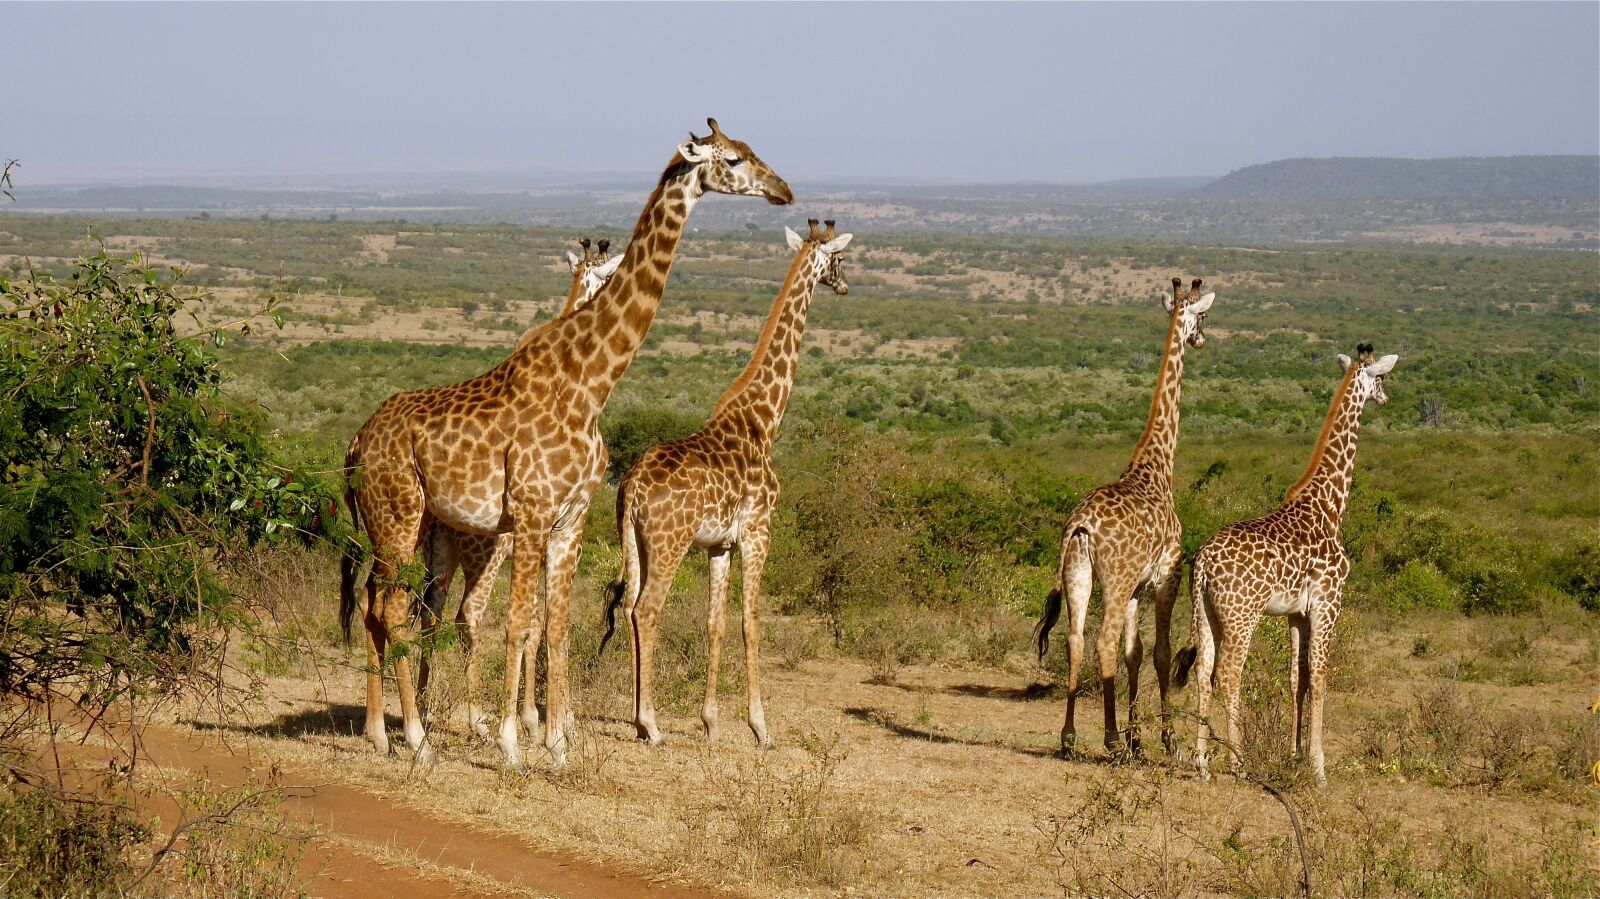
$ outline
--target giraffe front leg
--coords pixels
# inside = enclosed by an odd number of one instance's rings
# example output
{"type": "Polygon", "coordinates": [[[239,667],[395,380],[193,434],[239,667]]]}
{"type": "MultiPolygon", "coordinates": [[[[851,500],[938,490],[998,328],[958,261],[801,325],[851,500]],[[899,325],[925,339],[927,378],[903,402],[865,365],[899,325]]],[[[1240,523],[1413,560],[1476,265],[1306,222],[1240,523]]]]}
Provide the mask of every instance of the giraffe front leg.
{"type": "Polygon", "coordinates": [[[1164,750],[1169,758],[1176,757],[1177,749],[1172,723],[1172,716],[1169,698],[1172,659],[1170,634],[1172,617],[1180,586],[1182,573],[1181,556],[1176,558],[1167,574],[1156,584],[1155,641],[1153,657],[1157,678],[1161,735],[1164,750]]]}
{"type": "Polygon", "coordinates": [[[759,674],[761,580],[768,549],[768,535],[767,524],[764,520],[755,532],[740,543],[742,571],[743,609],[743,635],[745,647],[747,686],[747,721],[758,747],[765,749],[774,748],[765,720],[759,674]]]}
{"type": "Polygon", "coordinates": [[[721,650],[726,628],[726,603],[731,570],[731,551],[729,547],[717,546],[709,549],[708,647],[706,688],[702,711],[702,719],[708,742],[716,742],[719,738],[717,693],[721,650]]]}
{"type": "MultiPolygon", "coordinates": [[[[586,500],[574,506],[553,533],[548,546],[548,568],[546,590],[546,704],[545,747],[555,768],[565,766],[567,748],[573,736],[574,716],[569,695],[570,610],[572,587],[581,550],[581,542],[588,504],[586,500]]],[[[530,645],[530,661],[536,649],[530,645]]]]}

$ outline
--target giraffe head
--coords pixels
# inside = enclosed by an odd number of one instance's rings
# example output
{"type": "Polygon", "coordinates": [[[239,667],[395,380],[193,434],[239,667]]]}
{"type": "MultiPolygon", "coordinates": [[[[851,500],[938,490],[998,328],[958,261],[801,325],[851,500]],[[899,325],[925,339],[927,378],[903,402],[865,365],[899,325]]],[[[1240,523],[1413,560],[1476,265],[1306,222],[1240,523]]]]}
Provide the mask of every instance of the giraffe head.
{"type": "Polygon", "coordinates": [[[689,140],[679,146],[678,153],[684,162],[699,171],[699,182],[704,190],[734,195],[765,197],[772,205],[784,205],[793,202],[793,193],[788,184],[755,154],[748,145],[723,134],[714,118],[707,118],[712,133],[703,139],[690,132],[689,140]]]}
{"type": "Polygon", "coordinates": [[[622,260],[622,254],[608,258],[610,239],[600,239],[597,249],[592,249],[590,239],[586,237],[579,240],[583,256],[568,250],[567,257],[577,291],[579,306],[593,298],[616,271],[622,260]]]}
{"type": "Polygon", "coordinates": [[[849,289],[843,266],[843,251],[853,238],[851,233],[835,234],[835,220],[826,220],[826,230],[819,230],[817,219],[809,219],[810,233],[805,239],[791,229],[784,227],[789,247],[798,253],[805,252],[810,253],[809,261],[818,283],[829,286],[838,295],[848,295],[849,289]]]}
{"type": "Polygon", "coordinates": [[[1371,343],[1358,344],[1356,359],[1353,363],[1350,357],[1340,353],[1338,357],[1342,369],[1348,372],[1352,364],[1360,366],[1352,379],[1351,389],[1359,406],[1364,405],[1367,400],[1375,400],[1379,406],[1386,405],[1388,400],[1384,386],[1384,380],[1399,358],[1394,353],[1377,360],[1371,343]]]}
{"type": "Polygon", "coordinates": [[[1177,318],[1178,337],[1180,343],[1185,342],[1196,348],[1204,347],[1203,319],[1215,299],[1215,293],[1200,294],[1202,279],[1197,278],[1192,281],[1189,290],[1184,290],[1181,279],[1172,278],[1173,298],[1162,297],[1167,312],[1177,318]]]}

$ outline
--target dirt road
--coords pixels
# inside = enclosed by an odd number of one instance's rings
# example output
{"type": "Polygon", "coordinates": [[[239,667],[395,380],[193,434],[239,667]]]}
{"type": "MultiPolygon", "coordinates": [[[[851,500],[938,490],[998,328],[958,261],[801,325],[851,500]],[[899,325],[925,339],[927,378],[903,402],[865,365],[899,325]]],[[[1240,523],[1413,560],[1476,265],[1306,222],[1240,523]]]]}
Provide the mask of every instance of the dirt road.
{"type": "MultiPolygon", "coordinates": [[[[282,783],[300,785],[286,790],[282,810],[290,822],[310,826],[317,832],[300,870],[311,896],[320,899],[391,899],[395,896],[472,898],[505,896],[686,899],[729,899],[730,895],[636,875],[535,848],[509,835],[478,830],[444,818],[428,815],[348,785],[326,782],[326,774],[258,757],[241,745],[225,746],[219,740],[159,727],[144,729],[141,764],[167,774],[200,773],[217,789],[237,788],[253,781],[259,783],[274,764],[282,783]]],[[[96,765],[110,756],[110,750],[89,746],[64,749],[69,760],[96,765]]],[[[156,798],[145,808],[169,825],[178,819],[176,803],[156,798]]]]}

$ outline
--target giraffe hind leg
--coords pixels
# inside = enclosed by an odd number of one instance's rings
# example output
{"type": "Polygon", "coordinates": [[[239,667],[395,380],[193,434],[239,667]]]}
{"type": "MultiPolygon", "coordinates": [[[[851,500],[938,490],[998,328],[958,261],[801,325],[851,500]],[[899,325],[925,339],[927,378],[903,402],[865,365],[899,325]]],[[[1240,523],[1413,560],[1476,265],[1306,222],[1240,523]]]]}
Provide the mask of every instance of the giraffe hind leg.
{"type": "Polygon", "coordinates": [[[1093,583],[1093,567],[1087,534],[1078,533],[1069,539],[1063,553],[1061,585],[1069,618],[1067,657],[1068,679],[1065,717],[1060,736],[1060,750],[1063,757],[1072,757],[1076,752],[1075,708],[1085,650],[1084,632],[1093,583]]]}

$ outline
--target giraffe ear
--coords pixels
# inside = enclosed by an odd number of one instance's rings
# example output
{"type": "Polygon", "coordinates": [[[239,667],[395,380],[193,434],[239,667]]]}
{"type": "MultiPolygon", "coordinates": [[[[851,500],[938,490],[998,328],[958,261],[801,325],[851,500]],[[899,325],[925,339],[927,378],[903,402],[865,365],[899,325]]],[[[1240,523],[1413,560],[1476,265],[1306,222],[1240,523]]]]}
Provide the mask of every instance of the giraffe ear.
{"type": "Polygon", "coordinates": [[[1347,371],[1352,362],[1351,358],[1344,354],[1339,354],[1337,356],[1341,369],[1347,371]]]}
{"type": "Polygon", "coordinates": [[[711,155],[710,148],[694,141],[687,141],[677,147],[679,155],[688,162],[692,164],[698,164],[706,161],[711,155]]]}
{"type": "Polygon", "coordinates": [[[1369,374],[1375,377],[1380,377],[1387,374],[1394,366],[1398,360],[1398,355],[1390,354],[1365,367],[1365,371],[1369,374]]]}
{"type": "Polygon", "coordinates": [[[568,260],[570,269],[575,273],[581,261],[579,257],[573,251],[568,251],[566,255],[568,260]]]}
{"type": "Polygon", "coordinates": [[[798,251],[804,243],[804,239],[796,232],[785,225],[784,231],[788,247],[792,250],[798,251]]]}
{"type": "Polygon", "coordinates": [[[853,238],[853,233],[845,233],[836,237],[822,246],[822,250],[829,255],[843,251],[853,238]]]}
{"type": "Polygon", "coordinates": [[[1162,297],[1162,301],[1164,308],[1169,315],[1174,311],[1175,305],[1174,297],[1163,294],[1162,297]]]}
{"type": "Polygon", "coordinates": [[[624,254],[619,254],[608,259],[593,270],[600,278],[608,278],[616,272],[624,258],[624,254]]]}
{"type": "Polygon", "coordinates": [[[1214,301],[1216,297],[1215,293],[1208,293],[1200,299],[1186,308],[1197,315],[1206,313],[1214,301]]]}

